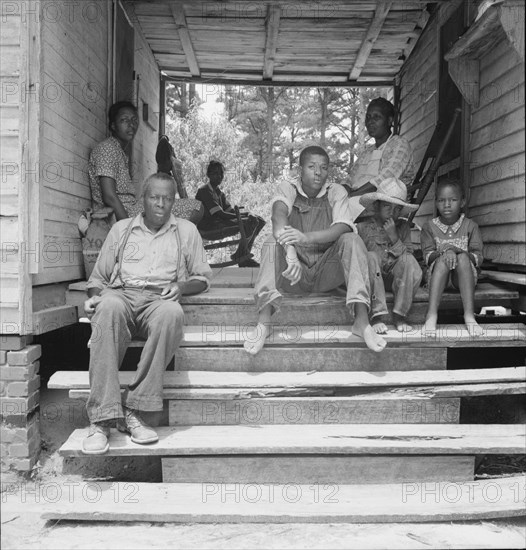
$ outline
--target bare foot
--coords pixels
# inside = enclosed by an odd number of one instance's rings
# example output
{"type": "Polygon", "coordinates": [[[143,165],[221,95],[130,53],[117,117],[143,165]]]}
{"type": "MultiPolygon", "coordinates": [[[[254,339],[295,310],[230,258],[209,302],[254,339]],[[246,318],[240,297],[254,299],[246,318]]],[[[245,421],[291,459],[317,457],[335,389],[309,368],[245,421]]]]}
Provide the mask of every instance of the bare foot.
{"type": "Polygon", "coordinates": [[[363,329],[362,327],[353,325],[352,332],[363,339],[369,349],[376,352],[380,352],[386,347],[387,343],[379,334],[377,334],[371,325],[367,324],[363,329]]]}
{"type": "Polygon", "coordinates": [[[479,336],[483,335],[484,330],[483,329],[476,321],[474,317],[470,316],[465,316],[464,319],[468,333],[472,336],[479,336]]]}
{"type": "Polygon", "coordinates": [[[258,323],[256,327],[254,332],[250,335],[244,343],[244,348],[249,354],[254,355],[260,352],[263,347],[264,347],[265,341],[270,331],[270,327],[268,323],[258,323]]]}
{"type": "Polygon", "coordinates": [[[399,332],[405,332],[412,331],[413,327],[405,322],[405,318],[397,314],[393,313],[393,318],[394,324],[396,328],[399,332]]]}
{"type": "Polygon", "coordinates": [[[372,327],[376,334],[386,334],[388,330],[386,325],[382,322],[379,321],[372,324],[372,327]]]}
{"type": "Polygon", "coordinates": [[[435,315],[428,315],[425,322],[423,329],[424,333],[434,334],[436,333],[437,321],[437,316],[435,315]]]}

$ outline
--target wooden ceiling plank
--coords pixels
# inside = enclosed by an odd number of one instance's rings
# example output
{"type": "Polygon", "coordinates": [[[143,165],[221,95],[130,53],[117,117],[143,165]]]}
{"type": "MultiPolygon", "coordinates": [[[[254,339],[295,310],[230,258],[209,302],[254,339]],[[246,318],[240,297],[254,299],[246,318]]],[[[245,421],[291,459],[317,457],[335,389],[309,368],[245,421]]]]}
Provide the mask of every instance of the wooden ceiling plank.
{"type": "Polygon", "coordinates": [[[275,58],[278,40],[281,13],[281,9],[279,5],[275,6],[269,5],[265,24],[266,26],[266,37],[264,58],[263,77],[265,79],[272,79],[275,58]]]}
{"type": "Polygon", "coordinates": [[[200,70],[188,28],[183,6],[179,4],[171,4],[170,6],[173,17],[177,25],[179,36],[181,41],[188,65],[191,74],[196,77],[200,77],[200,70]]]}
{"type": "Polygon", "coordinates": [[[378,0],[374,16],[361,46],[353,67],[349,75],[349,80],[357,80],[361,73],[366,63],[370,53],[380,33],[382,27],[392,5],[392,1],[378,0]]]}

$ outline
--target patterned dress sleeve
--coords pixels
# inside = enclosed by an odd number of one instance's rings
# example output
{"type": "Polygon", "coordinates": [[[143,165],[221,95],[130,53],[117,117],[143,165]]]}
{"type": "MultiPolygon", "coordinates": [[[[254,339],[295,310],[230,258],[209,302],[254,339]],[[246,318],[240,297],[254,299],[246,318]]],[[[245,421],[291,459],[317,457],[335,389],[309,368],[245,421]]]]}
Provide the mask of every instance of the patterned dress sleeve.
{"type": "Polygon", "coordinates": [[[470,224],[468,231],[468,250],[473,256],[475,260],[474,264],[476,268],[480,268],[483,261],[483,243],[480,230],[477,224],[471,220],[469,220],[470,224]]]}

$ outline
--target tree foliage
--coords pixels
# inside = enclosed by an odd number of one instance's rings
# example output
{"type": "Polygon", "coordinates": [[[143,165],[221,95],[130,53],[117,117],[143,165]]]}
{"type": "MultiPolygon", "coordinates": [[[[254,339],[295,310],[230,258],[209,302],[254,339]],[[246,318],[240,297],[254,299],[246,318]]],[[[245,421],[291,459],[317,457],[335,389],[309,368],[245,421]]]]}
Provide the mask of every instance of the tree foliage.
{"type": "MultiPolygon", "coordinates": [[[[186,118],[172,118],[167,121],[167,133],[174,148],[177,158],[182,162],[184,180],[189,197],[194,197],[199,187],[208,182],[206,171],[210,160],[217,160],[222,162],[225,168],[225,176],[221,188],[232,205],[244,206],[246,212],[250,212],[269,220],[271,215],[271,200],[275,193],[275,186],[273,182],[262,183],[260,177],[253,178],[255,160],[252,152],[245,147],[242,133],[228,118],[226,114],[205,118],[196,105],[189,109],[186,118]]],[[[257,239],[254,251],[257,258],[263,241],[269,233],[270,223],[257,239]]]]}
{"type": "Polygon", "coordinates": [[[252,152],[255,158],[253,177],[259,177],[264,181],[274,178],[289,170],[296,164],[299,153],[305,145],[320,144],[329,151],[333,167],[333,178],[337,181],[344,181],[366,140],[364,120],[367,105],[372,98],[381,95],[385,96],[387,91],[374,88],[344,88],[322,87],[317,88],[249,87],[237,87],[227,86],[219,99],[224,103],[228,118],[244,134],[243,145],[252,152]]]}
{"type": "MultiPolygon", "coordinates": [[[[275,194],[276,182],[296,167],[300,151],[307,145],[320,144],[326,148],[331,159],[331,180],[341,183],[345,182],[355,160],[362,150],[367,140],[364,122],[366,108],[371,99],[380,95],[386,96],[387,89],[367,88],[330,88],[226,86],[218,98],[225,106],[224,114],[206,118],[199,109],[199,99],[194,94],[194,102],[187,103],[191,91],[182,84],[180,88],[173,85],[167,93],[167,103],[173,107],[167,118],[167,131],[178,158],[182,161],[185,181],[189,196],[194,197],[199,186],[207,182],[206,169],[210,160],[219,160],[225,167],[225,177],[222,188],[232,205],[244,206],[245,210],[260,215],[270,223],[272,198],[275,194]]],[[[271,229],[269,223],[256,242],[256,252],[271,229]]]]}

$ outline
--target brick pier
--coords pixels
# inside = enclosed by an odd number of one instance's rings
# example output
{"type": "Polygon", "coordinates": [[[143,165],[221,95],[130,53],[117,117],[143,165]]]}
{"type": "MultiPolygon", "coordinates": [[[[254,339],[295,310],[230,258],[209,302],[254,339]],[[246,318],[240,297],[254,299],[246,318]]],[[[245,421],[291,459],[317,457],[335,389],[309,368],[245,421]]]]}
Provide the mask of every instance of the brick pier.
{"type": "Polygon", "coordinates": [[[40,450],[39,405],[40,384],[39,367],[39,359],[41,355],[41,345],[29,345],[19,351],[0,351],[0,438],[1,470],[3,474],[10,471],[29,472],[37,462],[40,450]]]}

